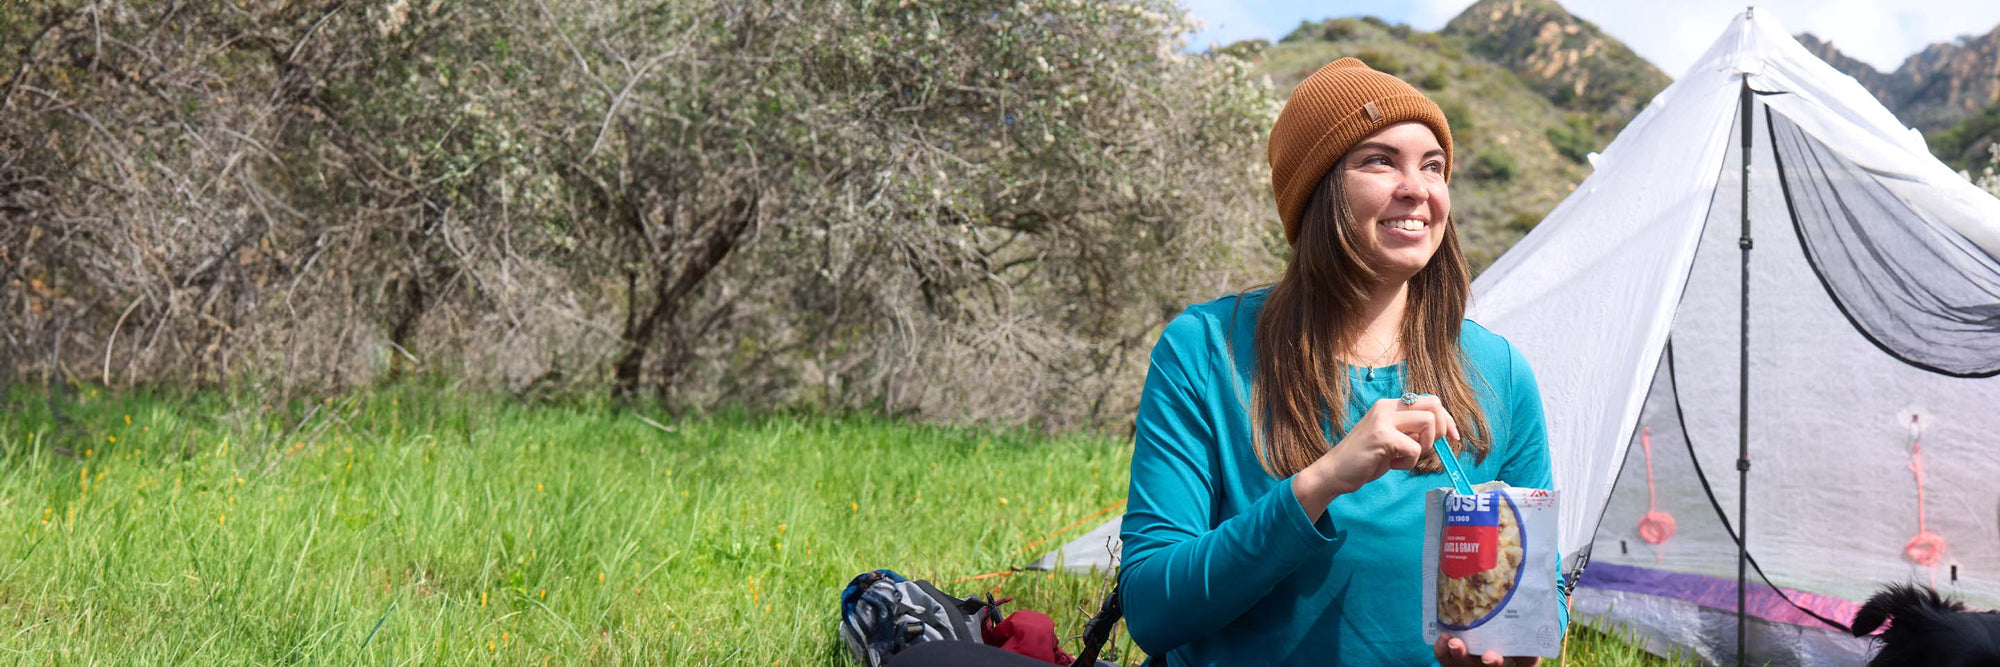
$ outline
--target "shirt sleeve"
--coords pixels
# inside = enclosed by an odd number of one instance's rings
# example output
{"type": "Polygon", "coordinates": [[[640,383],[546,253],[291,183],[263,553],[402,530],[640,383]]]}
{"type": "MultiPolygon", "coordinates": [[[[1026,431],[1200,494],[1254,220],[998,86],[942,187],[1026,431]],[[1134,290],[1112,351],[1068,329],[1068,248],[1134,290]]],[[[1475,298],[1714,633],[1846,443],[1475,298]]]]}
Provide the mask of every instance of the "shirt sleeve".
{"type": "Polygon", "coordinates": [[[1223,445],[1203,403],[1233,389],[1217,383],[1198,361],[1207,359],[1203,322],[1185,313],[1171,323],[1154,349],[1137,416],[1127,511],[1122,526],[1123,551],[1120,583],[1130,635],[1148,653],[1157,655],[1209,636],[1241,616],[1308,558],[1327,558],[1344,537],[1323,514],[1318,522],[1308,521],[1287,478],[1233,517],[1211,526],[1221,484],[1217,462],[1223,445]]]}
{"type": "MultiPolygon", "coordinates": [[[[1508,439],[1499,478],[1511,486],[1550,489],[1554,487],[1544,409],[1539,389],[1530,365],[1518,349],[1509,343],[1506,347],[1509,356],[1507,390],[1505,396],[1508,439]]],[[[1566,633],[1570,621],[1567,597],[1559,595],[1559,620],[1566,633]]],[[[1555,564],[1558,591],[1565,590],[1559,552],[1555,564]]]]}

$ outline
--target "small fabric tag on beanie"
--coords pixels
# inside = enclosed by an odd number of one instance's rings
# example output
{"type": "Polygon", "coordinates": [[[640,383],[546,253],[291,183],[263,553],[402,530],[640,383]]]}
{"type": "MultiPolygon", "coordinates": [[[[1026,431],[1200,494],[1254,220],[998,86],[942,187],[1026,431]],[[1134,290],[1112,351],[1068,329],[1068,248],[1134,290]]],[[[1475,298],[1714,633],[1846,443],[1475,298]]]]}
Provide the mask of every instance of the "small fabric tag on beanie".
{"type": "Polygon", "coordinates": [[[1371,101],[1363,104],[1362,109],[1371,122],[1380,122],[1384,117],[1376,103],[1371,101]]]}

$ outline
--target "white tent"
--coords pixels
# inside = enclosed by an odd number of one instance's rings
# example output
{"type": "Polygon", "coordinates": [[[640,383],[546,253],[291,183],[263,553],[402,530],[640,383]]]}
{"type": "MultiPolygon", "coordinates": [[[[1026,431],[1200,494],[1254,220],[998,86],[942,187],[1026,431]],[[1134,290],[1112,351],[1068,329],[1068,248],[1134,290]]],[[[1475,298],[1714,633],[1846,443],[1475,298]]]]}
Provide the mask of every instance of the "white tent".
{"type": "Polygon", "coordinates": [[[1575,605],[1583,618],[1636,627],[1656,651],[1680,647],[1714,662],[1734,661],[1737,651],[1737,531],[1747,524],[1748,657],[1780,664],[1859,664],[1868,645],[1825,629],[1851,620],[1855,606],[1885,582],[1928,582],[1982,607],[2000,606],[2000,540],[1995,511],[2000,495],[2000,277],[2000,202],[1932,158],[1916,131],[1905,128],[1863,88],[1798,45],[1767,11],[1740,15],[1692,69],[1654,99],[1595,161],[1596,171],[1535,230],[1475,281],[1472,318],[1510,339],[1534,365],[1544,394],[1558,487],[1565,492],[1563,548],[1568,565],[1589,561],[1575,605]],[[1748,496],[1739,493],[1738,449],[1748,449],[1748,496]]]}
{"type": "MultiPolygon", "coordinates": [[[[1977,606],[2000,607],[2000,494],[2000,283],[2000,202],[1949,170],[1859,84],[1805,51],[1767,11],[1741,14],[1694,67],[1654,99],[1594,161],[1595,172],[1540,225],[1475,281],[1471,317],[1510,339],[1534,365],[1543,394],[1564,516],[1561,540],[1566,567],[1589,562],[1574,603],[1580,619],[1631,627],[1656,651],[1689,650],[1712,662],[1733,662],[1738,651],[1736,530],[1747,523],[1747,654],[1772,664],[1860,664],[1868,645],[1827,628],[1851,620],[1853,607],[1887,581],[1931,582],[1977,606]],[[1748,497],[1739,494],[1738,447],[1748,450],[1748,497]]],[[[1039,565],[1112,563],[1104,539],[1083,538],[1052,554],[1039,565]]]]}
{"type": "Polygon", "coordinates": [[[1122,525],[1122,514],[1058,548],[1046,554],[1027,568],[1034,570],[1052,570],[1059,569],[1076,572],[1107,572],[1117,565],[1122,542],[1120,538],[1122,525]]]}

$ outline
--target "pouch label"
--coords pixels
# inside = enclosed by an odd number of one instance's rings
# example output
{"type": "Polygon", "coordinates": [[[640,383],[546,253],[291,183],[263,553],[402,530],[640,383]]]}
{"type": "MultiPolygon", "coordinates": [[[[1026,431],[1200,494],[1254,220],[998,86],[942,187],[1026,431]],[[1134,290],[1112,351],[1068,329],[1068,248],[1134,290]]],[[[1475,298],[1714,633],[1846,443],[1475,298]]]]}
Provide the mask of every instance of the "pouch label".
{"type": "Polygon", "coordinates": [[[1446,513],[1443,531],[1442,568],[1445,575],[1452,578],[1461,578],[1494,569],[1499,549],[1499,512],[1504,501],[1498,498],[1497,493],[1489,491],[1468,496],[1453,494],[1446,495],[1446,513]]]}

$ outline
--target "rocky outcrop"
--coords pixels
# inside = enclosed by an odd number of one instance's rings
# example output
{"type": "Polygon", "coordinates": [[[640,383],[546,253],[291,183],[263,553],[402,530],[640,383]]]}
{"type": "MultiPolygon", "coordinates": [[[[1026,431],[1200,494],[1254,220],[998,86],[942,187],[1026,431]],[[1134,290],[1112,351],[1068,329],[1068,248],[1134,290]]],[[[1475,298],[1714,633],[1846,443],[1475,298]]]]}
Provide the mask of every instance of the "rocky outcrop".
{"type": "Polygon", "coordinates": [[[1962,37],[1952,42],[1933,44],[1908,58],[1893,72],[1883,73],[1866,64],[1841,54],[1835,45],[1809,34],[1799,35],[1800,41],[1821,58],[1859,81],[1903,121],[1929,134],[1947,129],[2000,101],[2000,26],[1982,35],[1962,37]]]}
{"type": "Polygon", "coordinates": [[[1462,40],[1472,52],[1514,72],[1521,80],[1565,109],[1603,114],[1614,130],[1632,117],[1649,99],[1670,82],[1668,77],[1621,42],[1604,34],[1600,29],[1549,0],[1480,0],[1459,14],[1440,32],[1462,40]]]}

